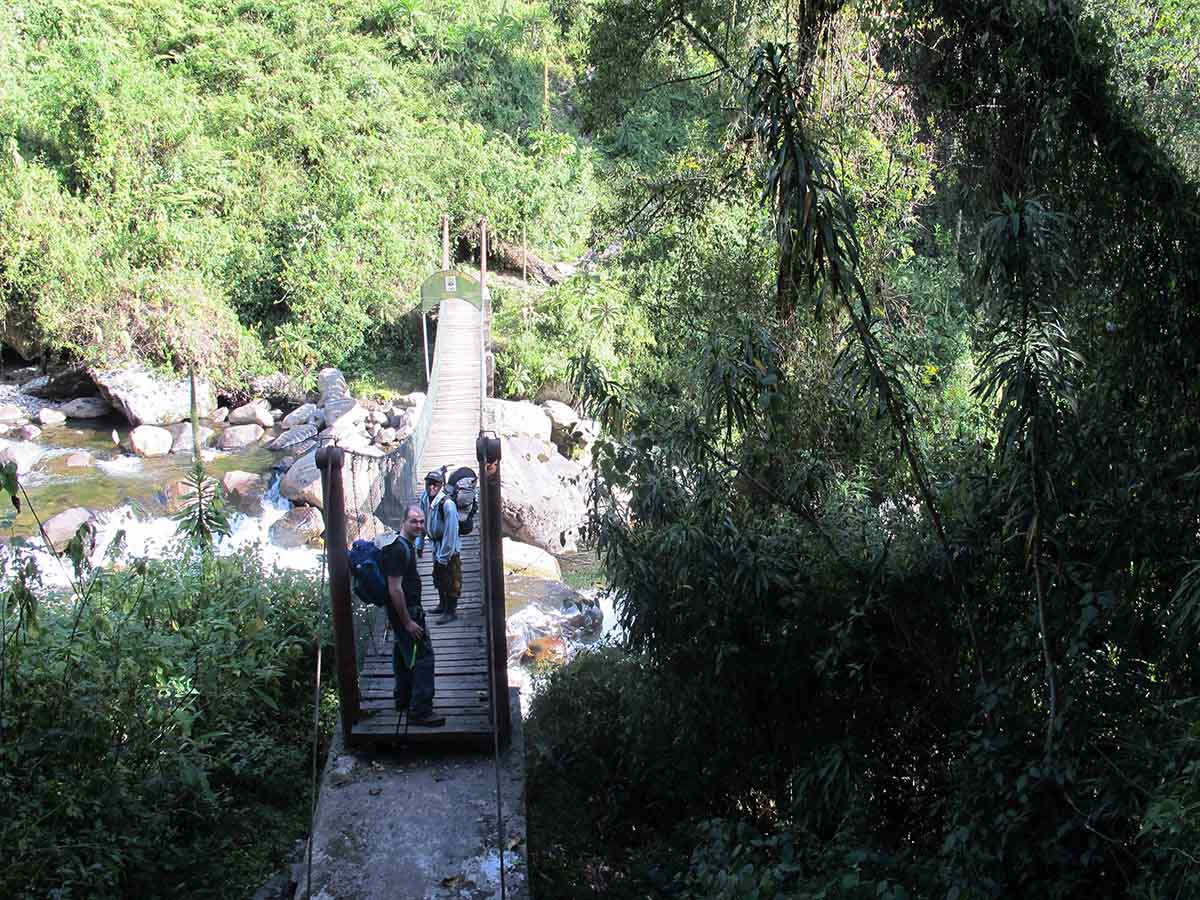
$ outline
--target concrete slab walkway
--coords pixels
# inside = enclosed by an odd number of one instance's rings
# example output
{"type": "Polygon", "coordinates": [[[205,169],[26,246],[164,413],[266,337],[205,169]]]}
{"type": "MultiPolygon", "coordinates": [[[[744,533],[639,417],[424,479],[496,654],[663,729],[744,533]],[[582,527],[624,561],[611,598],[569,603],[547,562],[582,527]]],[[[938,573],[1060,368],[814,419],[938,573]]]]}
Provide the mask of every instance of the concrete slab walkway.
{"type": "MultiPolygon", "coordinates": [[[[313,835],[312,895],[308,895],[303,871],[296,897],[317,900],[501,900],[500,848],[503,844],[506,889],[503,900],[528,900],[524,790],[524,746],[519,714],[514,716],[511,746],[500,754],[500,794],[504,836],[497,827],[497,787],[493,753],[486,753],[416,748],[382,752],[348,750],[336,736],[322,780],[313,835]]],[[[520,710],[518,690],[511,689],[511,709],[520,710]]]]}

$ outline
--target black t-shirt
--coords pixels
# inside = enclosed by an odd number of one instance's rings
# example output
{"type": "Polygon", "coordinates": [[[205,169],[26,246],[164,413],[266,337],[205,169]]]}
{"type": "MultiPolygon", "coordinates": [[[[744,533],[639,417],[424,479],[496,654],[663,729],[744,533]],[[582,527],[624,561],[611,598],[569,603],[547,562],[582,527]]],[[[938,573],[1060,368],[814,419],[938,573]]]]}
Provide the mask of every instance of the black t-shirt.
{"type": "Polygon", "coordinates": [[[400,577],[405,595],[406,605],[410,607],[419,607],[421,600],[421,581],[417,568],[415,551],[411,543],[403,536],[399,536],[381,550],[381,570],[385,577],[400,577]]]}

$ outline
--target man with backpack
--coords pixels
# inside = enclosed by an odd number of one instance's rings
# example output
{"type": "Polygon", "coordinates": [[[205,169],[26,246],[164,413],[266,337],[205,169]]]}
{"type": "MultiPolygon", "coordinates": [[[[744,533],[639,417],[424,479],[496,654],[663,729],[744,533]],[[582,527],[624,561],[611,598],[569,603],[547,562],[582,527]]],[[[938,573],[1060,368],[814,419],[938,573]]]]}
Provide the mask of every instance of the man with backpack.
{"type": "Polygon", "coordinates": [[[408,712],[407,725],[437,727],[445,724],[445,718],[434,714],[434,657],[432,644],[425,626],[425,615],[421,603],[422,586],[416,563],[417,553],[415,543],[421,539],[426,519],[419,504],[410,504],[405,511],[400,533],[380,548],[380,569],[386,579],[389,602],[387,610],[394,634],[393,648],[394,692],[396,710],[408,712]]]}
{"type": "Polygon", "coordinates": [[[421,508],[425,513],[425,533],[431,540],[434,553],[433,582],[439,596],[439,601],[435,613],[439,614],[436,624],[446,624],[457,619],[456,609],[462,586],[461,547],[458,505],[443,489],[445,478],[442,470],[433,470],[425,477],[425,490],[420,499],[421,508]]]}

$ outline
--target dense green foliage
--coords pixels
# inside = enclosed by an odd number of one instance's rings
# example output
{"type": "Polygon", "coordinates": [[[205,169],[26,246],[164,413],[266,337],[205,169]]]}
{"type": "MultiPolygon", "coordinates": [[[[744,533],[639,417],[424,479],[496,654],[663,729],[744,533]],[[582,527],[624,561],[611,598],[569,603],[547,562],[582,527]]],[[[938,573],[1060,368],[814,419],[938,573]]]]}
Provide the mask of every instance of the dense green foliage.
{"type": "Polygon", "coordinates": [[[7,897],[246,897],[292,852],[291,842],[308,828],[312,758],[314,639],[318,633],[318,594],[315,579],[286,572],[263,576],[261,560],[253,553],[221,558],[189,551],[173,559],[139,562],[123,570],[89,570],[77,544],[69,550],[80,576],[74,593],[63,598],[42,587],[30,562],[19,551],[10,561],[4,601],[3,650],[0,661],[0,801],[5,809],[0,835],[6,858],[0,873],[0,891],[7,897]]]}
{"type": "Polygon", "coordinates": [[[609,577],[619,592],[629,655],[586,658],[551,679],[533,705],[530,840],[550,864],[541,873],[542,896],[1071,898],[1188,896],[1200,892],[1200,728],[1197,372],[1200,368],[1200,197],[1196,177],[1197,36],[1190,4],[985,2],[741,3],[602,0],[563,11],[596,74],[581,105],[600,142],[660,90],[678,95],[677,148],[627,156],[602,226],[625,233],[619,277],[648,323],[654,352],[617,370],[587,353],[571,362],[574,390],[608,428],[599,450],[596,524],[609,577]]]}
{"type": "Polygon", "coordinates": [[[554,111],[543,108],[543,68],[561,69],[561,60],[544,36],[544,12],[531,3],[358,0],[333,5],[305,0],[134,3],[29,1],[0,7],[0,304],[12,343],[94,361],[133,358],[182,369],[189,361],[225,381],[268,365],[303,375],[318,364],[357,369],[412,349],[392,327],[415,302],[415,289],[440,260],[438,220],[446,212],[465,249],[478,239],[477,220],[486,216],[497,235],[519,243],[522,227],[540,252],[567,256],[581,250],[595,193],[590,152],[556,129],[554,111]]]}

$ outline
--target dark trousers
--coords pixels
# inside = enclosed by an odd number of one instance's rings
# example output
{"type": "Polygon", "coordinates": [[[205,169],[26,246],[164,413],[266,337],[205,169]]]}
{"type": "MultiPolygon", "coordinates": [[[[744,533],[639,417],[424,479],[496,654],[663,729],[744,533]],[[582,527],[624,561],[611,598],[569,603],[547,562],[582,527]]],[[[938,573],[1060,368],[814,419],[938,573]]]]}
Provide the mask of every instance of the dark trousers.
{"type": "MultiPolygon", "coordinates": [[[[435,655],[427,632],[416,642],[400,624],[398,616],[393,613],[389,616],[392,624],[394,635],[392,660],[394,675],[394,693],[395,705],[398,710],[407,709],[410,717],[421,718],[433,714],[435,655]]],[[[409,613],[411,618],[424,628],[424,612],[418,607],[409,607],[409,613]]]]}
{"type": "Polygon", "coordinates": [[[452,613],[456,612],[457,605],[462,589],[462,572],[461,557],[456,554],[445,564],[434,562],[432,574],[432,579],[439,596],[439,607],[445,612],[452,613]]]}

